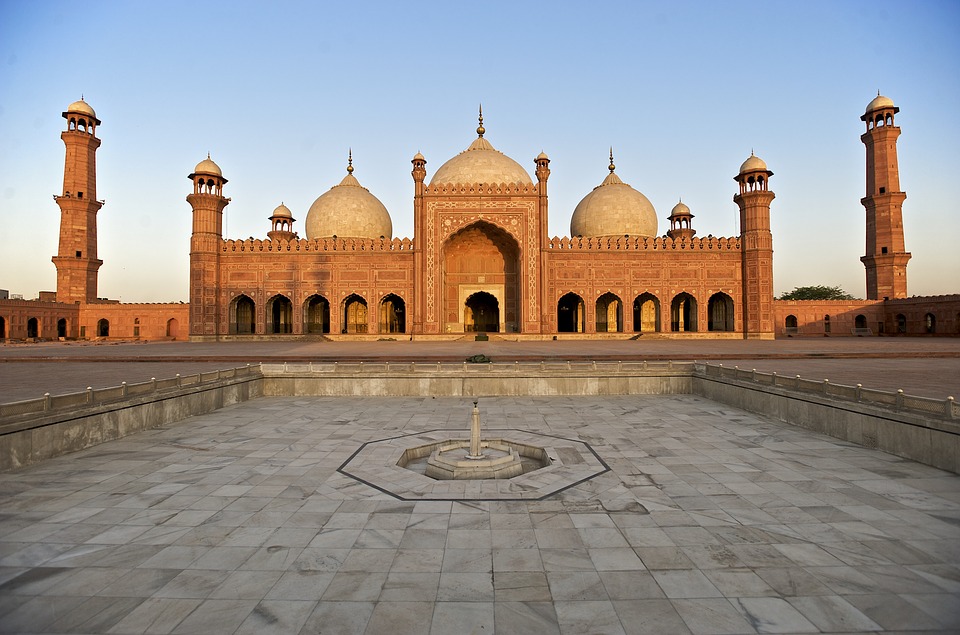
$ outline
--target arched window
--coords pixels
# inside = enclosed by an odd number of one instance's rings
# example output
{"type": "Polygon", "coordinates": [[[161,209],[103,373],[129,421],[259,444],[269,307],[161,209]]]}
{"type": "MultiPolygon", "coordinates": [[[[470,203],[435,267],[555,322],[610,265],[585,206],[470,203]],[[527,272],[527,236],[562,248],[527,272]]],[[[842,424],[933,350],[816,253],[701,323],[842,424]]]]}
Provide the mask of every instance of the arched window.
{"type": "Polygon", "coordinates": [[[635,298],[633,305],[633,323],[635,332],[658,332],[661,330],[660,323],[660,304],[657,297],[649,293],[645,293],[635,298]]]}
{"type": "Polygon", "coordinates": [[[732,298],[725,293],[719,292],[710,297],[708,304],[708,331],[732,332],[734,329],[734,306],[732,298]]]}
{"type": "Polygon", "coordinates": [[[166,327],[166,337],[173,338],[175,339],[178,335],[178,329],[179,327],[177,318],[171,318],[167,320],[166,327]]]}
{"type": "Polygon", "coordinates": [[[796,316],[791,314],[786,316],[785,321],[785,332],[788,334],[795,334],[799,332],[798,325],[798,321],[796,316]]]}
{"type": "Polygon", "coordinates": [[[612,293],[607,293],[602,295],[597,299],[595,308],[596,312],[596,330],[598,333],[605,332],[622,332],[622,303],[619,297],[612,293]]]}
{"type": "Polygon", "coordinates": [[[39,338],[39,322],[37,318],[33,317],[28,319],[27,324],[27,338],[39,338]]]}
{"type": "Polygon", "coordinates": [[[109,321],[106,319],[100,319],[97,324],[97,337],[109,337],[109,321]]]}
{"type": "Polygon", "coordinates": [[[936,333],[936,319],[935,315],[931,313],[927,313],[924,317],[924,329],[926,333],[931,334],[936,333]]]}
{"type": "Polygon", "coordinates": [[[676,332],[697,332],[697,303],[695,298],[688,293],[684,292],[674,297],[671,303],[671,331],[676,332]]]}
{"type": "Polygon", "coordinates": [[[320,295],[312,295],[304,303],[303,331],[308,334],[321,334],[330,332],[330,312],[328,300],[320,295]]]}
{"type": "Polygon", "coordinates": [[[559,333],[571,333],[584,331],[584,304],[582,298],[577,294],[570,292],[561,297],[558,302],[557,309],[557,324],[559,333]]]}
{"type": "Polygon", "coordinates": [[[366,300],[356,294],[352,294],[345,299],[343,305],[343,333],[367,333],[368,329],[367,324],[367,304],[366,300]]]}
{"type": "Polygon", "coordinates": [[[899,334],[907,334],[907,320],[905,314],[897,314],[895,319],[896,321],[896,332],[899,334]]]}
{"type": "Polygon", "coordinates": [[[256,332],[256,309],[254,301],[246,295],[240,295],[234,299],[231,303],[229,314],[230,321],[229,328],[229,333],[234,334],[252,334],[256,332]]]}
{"type": "Polygon", "coordinates": [[[405,333],[405,304],[403,300],[394,294],[388,294],[382,299],[380,304],[379,325],[379,332],[384,333],[405,333]]]}

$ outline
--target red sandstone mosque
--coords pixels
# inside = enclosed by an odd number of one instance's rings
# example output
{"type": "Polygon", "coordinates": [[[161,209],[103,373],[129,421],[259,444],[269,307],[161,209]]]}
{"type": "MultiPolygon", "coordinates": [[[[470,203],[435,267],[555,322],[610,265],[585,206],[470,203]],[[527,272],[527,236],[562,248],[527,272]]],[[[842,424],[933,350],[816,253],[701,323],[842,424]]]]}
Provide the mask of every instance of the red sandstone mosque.
{"type": "Polygon", "coordinates": [[[790,302],[773,300],[772,173],[758,156],[749,156],[737,172],[734,200],[740,211],[740,236],[696,238],[691,210],[680,201],[666,218],[670,228],[661,236],[657,213],[648,198],[619,178],[610,152],[609,173],[578,203],[571,216],[569,238],[547,236],[549,159],[543,152],[532,160],[533,176],[518,162],[496,150],[485,136],[482,113],[475,140],[429,175],[426,158],[417,152],[412,161],[414,237],[395,238],[388,209],[357,180],[350,157],[343,180],[318,197],[307,213],[301,238],[291,211],[282,204],[271,214],[264,239],[233,240],[223,236],[226,177],[209,155],[191,172],[190,304],[126,304],[97,298],[97,221],[96,158],[100,120],[84,100],[72,103],[63,114],[67,128],[60,134],[66,148],[63,190],[55,199],[61,211],[56,293],[41,292],[39,300],[0,300],[0,339],[188,339],[202,341],[251,338],[432,339],[479,337],[530,338],[625,338],[637,336],[766,339],[795,335],[960,334],[960,295],[908,299],[906,267],[911,255],[905,249],[896,143],[900,130],[893,121],[899,110],[889,98],[877,95],[864,112],[866,157],[866,254],[867,301],[790,302]]]}

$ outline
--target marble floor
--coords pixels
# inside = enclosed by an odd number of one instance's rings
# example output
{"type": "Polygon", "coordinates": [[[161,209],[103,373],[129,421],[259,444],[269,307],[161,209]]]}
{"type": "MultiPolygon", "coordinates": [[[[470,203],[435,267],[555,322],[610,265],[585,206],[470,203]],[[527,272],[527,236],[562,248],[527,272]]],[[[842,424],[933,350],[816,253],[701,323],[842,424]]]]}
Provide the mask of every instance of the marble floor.
{"type": "MultiPolygon", "coordinates": [[[[484,424],[588,443],[608,470],[551,495],[528,501],[466,496],[457,500],[401,500],[342,469],[365,444],[445,428],[458,435],[467,431],[472,401],[453,398],[262,398],[0,476],[0,633],[311,633],[466,634],[959,632],[960,628],[960,477],[873,450],[867,450],[692,396],[481,398],[484,424]]],[[[392,465],[377,477],[390,478],[392,465]]]]}

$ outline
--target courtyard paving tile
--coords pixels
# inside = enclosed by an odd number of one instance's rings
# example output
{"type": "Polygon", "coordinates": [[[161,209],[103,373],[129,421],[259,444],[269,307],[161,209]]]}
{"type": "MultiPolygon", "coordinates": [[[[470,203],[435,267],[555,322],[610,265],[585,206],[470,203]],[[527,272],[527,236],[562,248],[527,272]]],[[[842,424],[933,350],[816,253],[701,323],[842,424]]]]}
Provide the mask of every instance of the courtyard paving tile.
{"type": "Polygon", "coordinates": [[[960,631],[960,476],[808,432],[690,395],[660,396],[486,398],[480,404],[484,425],[551,435],[588,442],[611,470],[542,500],[476,500],[478,489],[465,485],[463,500],[401,500],[337,471],[363,444],[435,429],[461,437],[469,423],[472,400],[451,398],[262,398],[0,475],[0,632],[221,633],[768,633],[960,631]]]}

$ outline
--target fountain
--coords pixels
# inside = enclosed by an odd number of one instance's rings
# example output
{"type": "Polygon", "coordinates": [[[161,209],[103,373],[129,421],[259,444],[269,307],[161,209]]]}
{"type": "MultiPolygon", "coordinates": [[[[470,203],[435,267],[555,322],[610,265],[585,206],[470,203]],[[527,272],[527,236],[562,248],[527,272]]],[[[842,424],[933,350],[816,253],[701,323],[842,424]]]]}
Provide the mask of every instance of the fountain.
{"type": "Polygon", "coordinates": [[[509,479],[548,465],[552,462],[544,448],[505,439],[482,439],[478,400],[473,401],[470,439],[450,439],[406,449],[397,465],[418,471],[420,466],[426,476],[434,479],[443,480],[509,479]],[[425,468],[420,464],[426,456],[425,468]]]}

